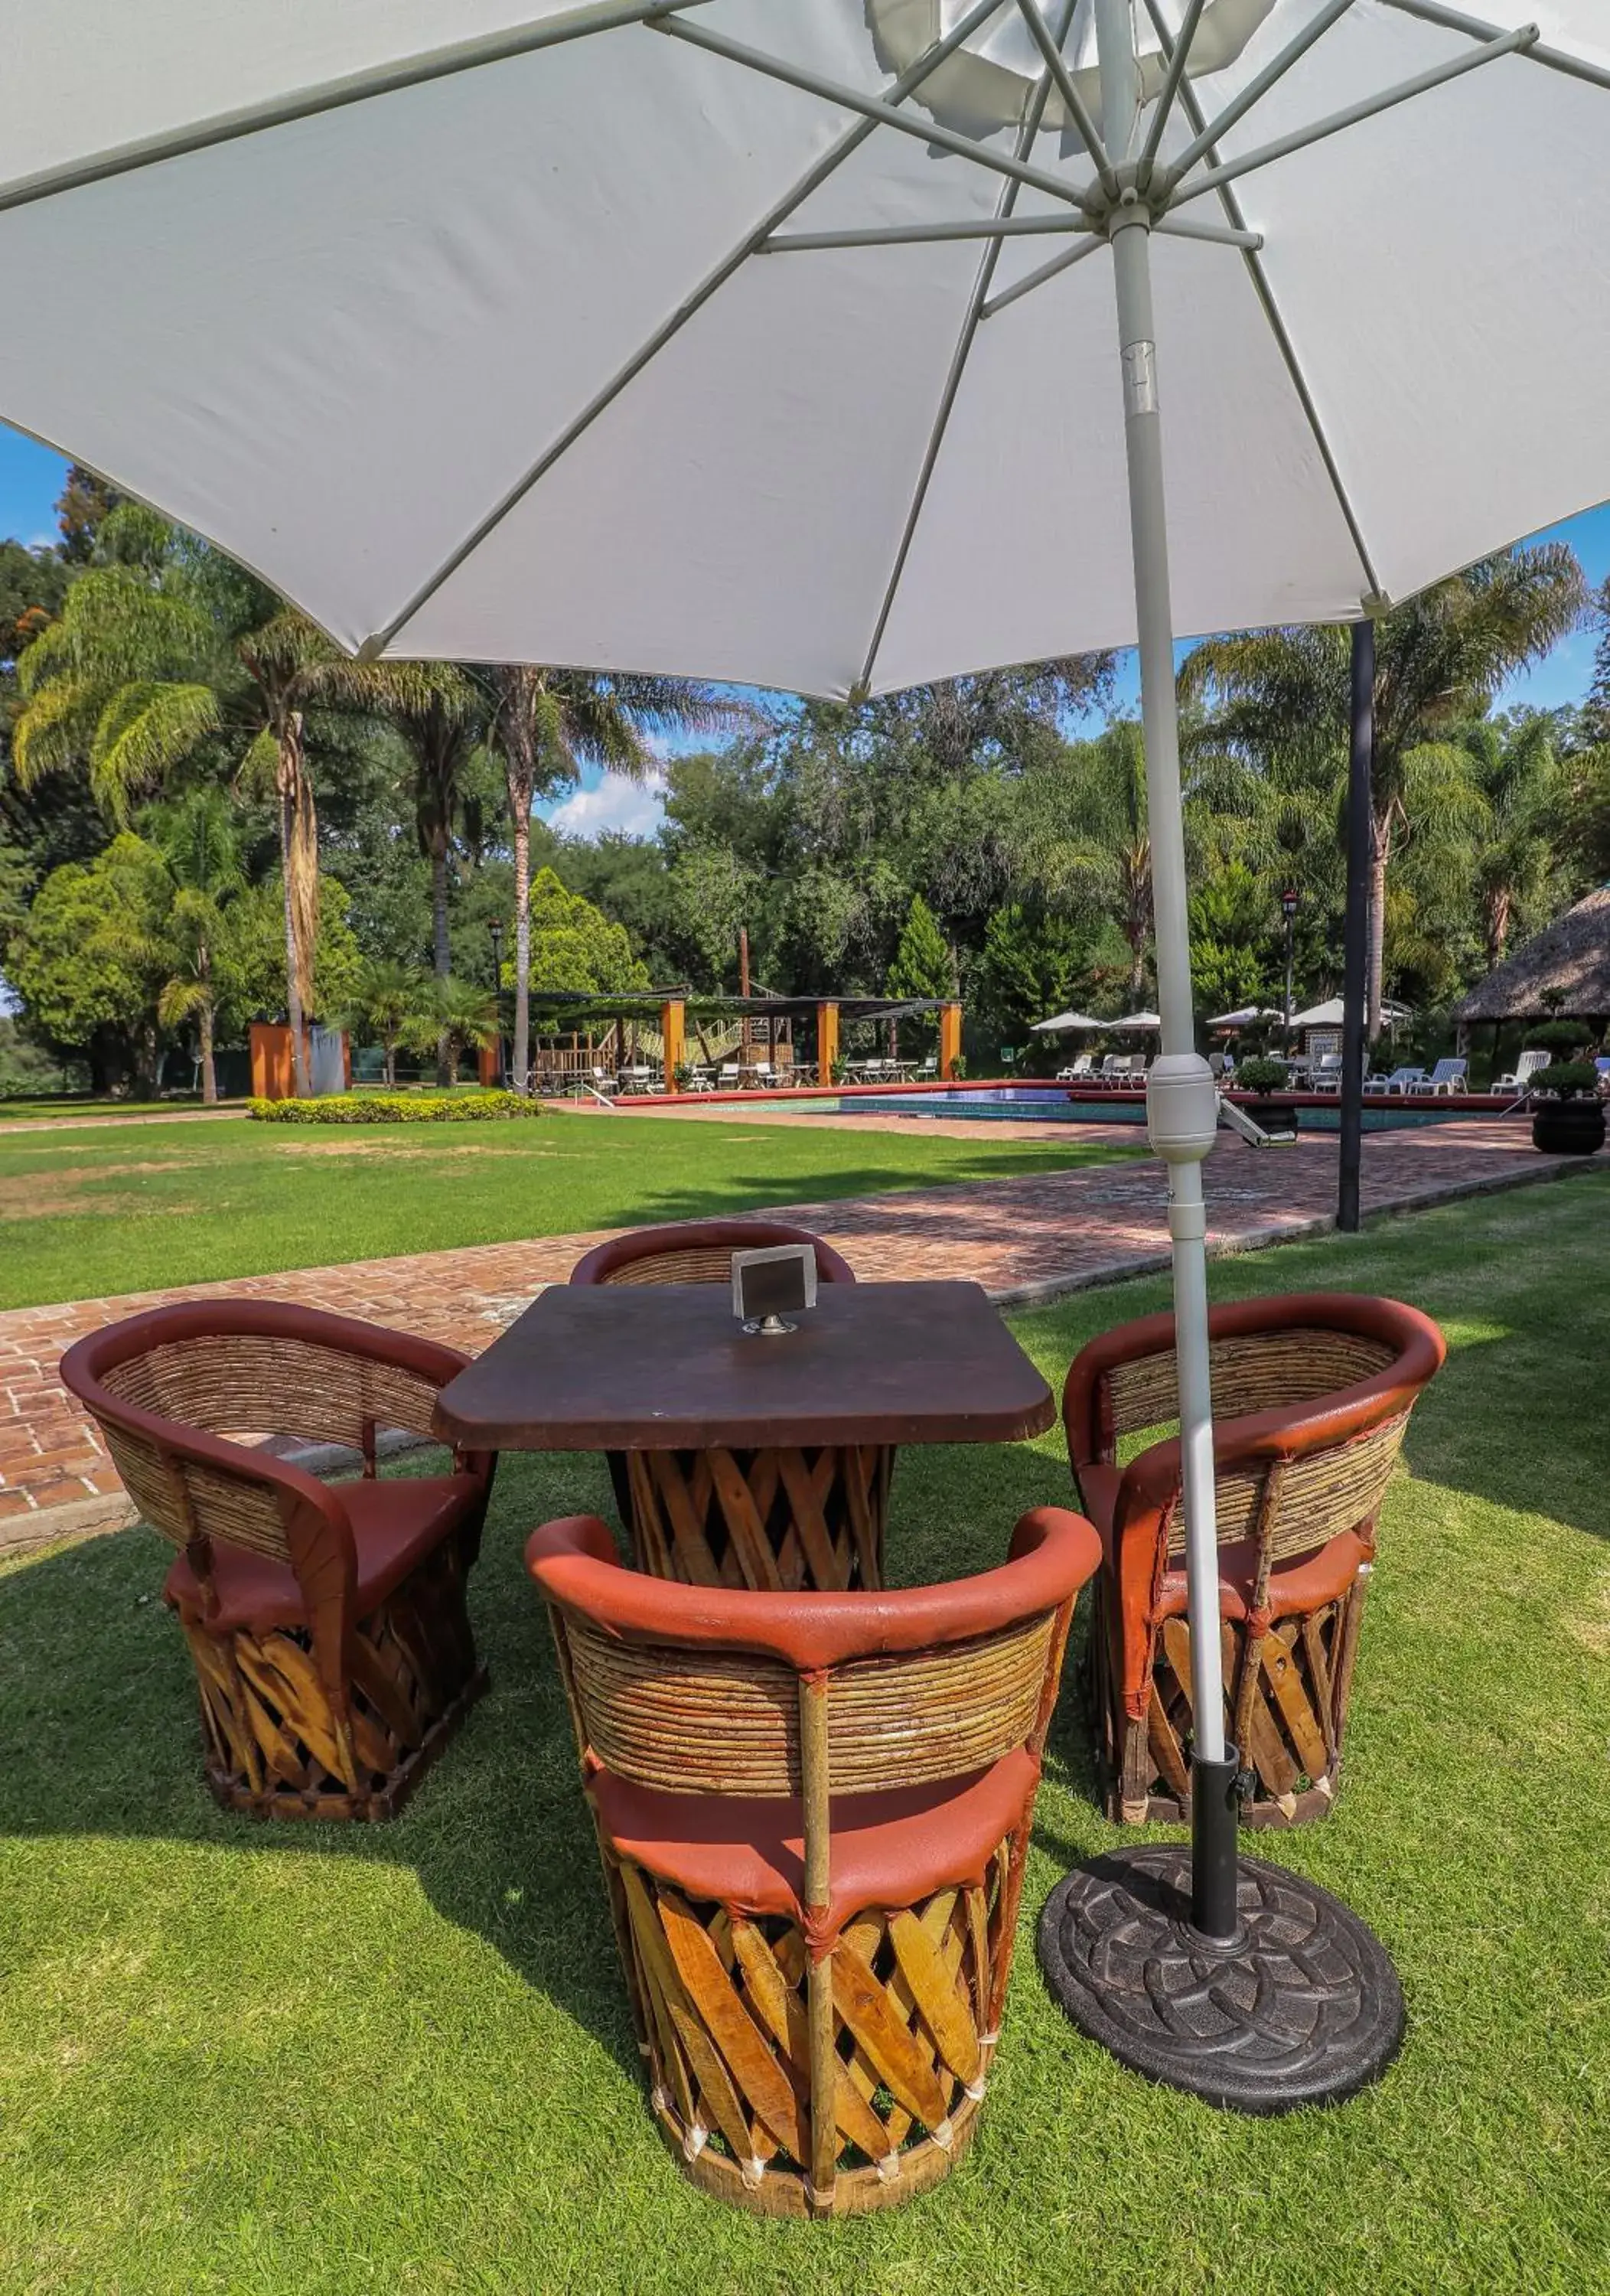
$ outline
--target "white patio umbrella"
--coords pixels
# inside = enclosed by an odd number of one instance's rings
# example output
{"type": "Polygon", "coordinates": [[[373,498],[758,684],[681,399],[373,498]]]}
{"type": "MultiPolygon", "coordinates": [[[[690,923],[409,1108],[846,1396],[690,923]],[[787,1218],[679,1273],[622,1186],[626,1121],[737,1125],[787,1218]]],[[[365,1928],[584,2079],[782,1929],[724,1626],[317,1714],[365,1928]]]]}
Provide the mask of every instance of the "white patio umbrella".
{"type": "Polygon", "coordinates": [[[1212,1029],[1236,1029],[1249,1027],[1264,1019],[1284,1019],[1284,1013],[1279,1008],[1264,1008],[1253,1004],[1208,1019],[1205,1025],[1212,1029]]]}
{"type": "Polygon", "coordinates": [[[1196,1739],[1197,1931],[1223,1939],[1237,1923],[1219,1643],[1201,1163],[1215,1128],[1213,1084],[1193,1046],[1173,682],[1173,633],[1357,616],[1609,493],[1610,25],[1598,0],[278,0],[276,6],[6,0],[0,112],[0,283],[11,309],[49,315],[0,338],[0,413],[234,551],[355,650],[703,675],[839,696],[1137,639],[1141,659],[1162,1043],[1148,1081],[1148,1124],[1170,1169],[1196,1739]]]}
{"type": "Polygon", "coordinates": [[[1069,1010],[1036,1023],[1030,1024],[1030,1033],[1068,1033],[1084,1030],[1098,1030],[1109,1028],[1116,1024],[1075,1011],[1069,1010]]]}
{"type": "Polygon", "coordinates": [[[1158,1013],[1147,1011],[1139,1011],[1117,1018],[1107,1025],[1115,1030],[1155,1031],[1160,1030],[1164,1025],[1162,1018],[1158,1013]]]}

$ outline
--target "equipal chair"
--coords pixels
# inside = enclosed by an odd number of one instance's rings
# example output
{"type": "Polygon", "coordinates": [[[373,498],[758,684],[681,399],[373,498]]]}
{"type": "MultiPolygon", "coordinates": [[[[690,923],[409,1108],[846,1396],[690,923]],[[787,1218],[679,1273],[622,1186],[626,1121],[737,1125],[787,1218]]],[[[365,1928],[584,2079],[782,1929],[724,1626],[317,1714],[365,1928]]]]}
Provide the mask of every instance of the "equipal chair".
{"type": "Polygon", "coordinates": [[[465,1610],[465,1580],[477,1555],[496,1455],[459,1455],[451,1475],[377,1479],[377,1441],[384,1430],[430,1435],[437,1393],[470,1359],[455,1349],[295,1305],[225,1299],[158,1308],[87,1335],[62,1357],[61,1379],[97,1419],[118,1471],[145,1520],[182,1550],[164,1582],[196,1664],[204,1730],[207,1784],[223,1806],[269,1816],[382,1817],[393,1815],[486,1685],[465,1610]],[[363,1479],[329,1485],[250,1439],[270,1433],[349,1448],[363,1459],[363,1479]]]}
{"type": "Polygon", "coordinates": [[[1075,1594],[1099,1562],[1097,1534],[1075,1514],[1042,1507],[1017,1523],[1006,1565],[971,1579],[896,1593],[784,1595],[690,1587],[622,1570],[602,1522],[584,1517],[546,1525],[527,1543],[527,1564],[548,1602],[656,2120],[695,2184],[766,2216],[850,2215],[892,2204],[942,2179],[970,2142],[997,2044],[1043,1743],[1075,1594]]]}
{"type": "MultiPolygon", "coordinates": [[[[1446,1353],[1437,1326],[1412,1307],[1362,1295],[1314,1293],[1247,1300],[1217,1307],[1209,1315],[1227,1733],[1241,1751],[1245,1821],[1282,1824],[1323,1814],[1337,1789],[1352,1677],[1380,1507],[1412,1406],[1446,1353]]],[[[1109,1814],[1125,1823],[1182,1820],[1189,1812],[1190,1674],[1180,1440],[1160,1440],[1119,1466],[1118,1440],[1178,1419],[1173,1317],[1166,1312],[1116,1328],[1083,1349],[1069,1371],[1063,1413],[1082,1501],[1104,1542],[1090,1641],[1089,1684],[1110,1783],[1109,1814]]]]}

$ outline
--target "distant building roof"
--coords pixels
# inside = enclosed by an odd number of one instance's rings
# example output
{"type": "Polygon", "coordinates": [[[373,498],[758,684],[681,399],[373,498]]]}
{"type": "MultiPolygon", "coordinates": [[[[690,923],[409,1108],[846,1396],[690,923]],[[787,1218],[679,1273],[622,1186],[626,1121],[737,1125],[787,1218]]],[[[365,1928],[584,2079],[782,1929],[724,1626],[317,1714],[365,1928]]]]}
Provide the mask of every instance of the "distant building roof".
{"type": "Polygon", "coordinates": [[[1565,1017],[1602,1021],[1610,1017],[1610,885],[1594,890],[1509,955],[1454,1007],[1453,1017],[1459,1022],[1513,1021],[1541,1018],[1556,1009],[1565,1017]]]}

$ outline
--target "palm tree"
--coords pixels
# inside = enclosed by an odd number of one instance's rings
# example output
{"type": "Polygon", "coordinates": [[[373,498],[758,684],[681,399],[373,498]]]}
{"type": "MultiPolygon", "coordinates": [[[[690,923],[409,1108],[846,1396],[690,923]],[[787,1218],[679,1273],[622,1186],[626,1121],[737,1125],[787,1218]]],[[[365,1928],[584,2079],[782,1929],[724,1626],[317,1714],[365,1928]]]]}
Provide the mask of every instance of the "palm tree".
{"type": "Polygon", "coordinates": [[[320,707],[369,712],[432,690],[428,665],[359,663],[344,655],[316,626],[218,553],[187,537],[138,504],[122,504],[104,520],[96,542],[103,560],[72,584],[59,618],[32,643],[19,670],[26,701],[13,733],[13,765],[23,787],[79,759],[87,764],[93,791],[114,822],[123,823],[135,799],[162,787],[179,767],[200,754],[238,759],[240,778],[271,786],[277,800],[284,895],[287,1001],[298,1095],[309,1090],[303,1021],[311,1010],[318,913],[317,817],[306,750],[306,713],[320,707]]]}
{"type": "Polygon", "coordinates": [[[1554,721],[1547,712],[1537,711],[1483,722],[1467,731],[1464,739],[1486,808],[1487,821],[1475,865],[1475,882],[1481,906],[1485,955],[1489,970],[1501,962],[1517,907],[1535,899],[1545,889],[1555,865],[1554,829],[1565,781],[1556,750],[1554,721]]]}
{"type": "MultiPolygon", "coordinates": [[[[454,832],[466,802],[466,777],[470,762],[485,735],[486,709],[483,692],[454,664],[429,665],[430,686],[426,692],[394,698],[385,713],[406,743],[412,761],[415,830],[421,851],[431,873],[433,959],[436,978],[445,980],[451,972],[448,899],[450,862],[454,832]]],[[[445,1037],[437,1048],[437,1083],[448,1081],[448,1052],[445,1037]]]]}
{"type": "Polygon", "coordinates": [[[651,676],[602,676],[516,663],[474,672],[492,707],[492,737],[504,765],[514,856],[516,1002],[512,1062],[514,1089],[529,1092],[530,1004],[529,826],[534,800],[574,782],[587,765],[639,780],[650,774],[655,762],[650,736],[682,731],[707,731],[753,717],[748,705],[703,684],[651,676]]]}
{"type": "Polygon", "coordinates": [[[347,1009],[341,1017],[341,1025],[380,1045],[383,1056],[383,1081],[388,1089],[396,1086],[396,1058],[399,1045],[410,1040],[422,1015],[432,1012],[431,977],[421,968],[380,959],[365,962],[347,1009]]]}
{"type": "Polygon", "coordinates": [[[447,1047],[447,1084],[457,1085],[460,1061],[466,1046],[482,1049],[497,1042],[500,1022],[498,1000],[494,992],[450,977],[430,980],[427,999],[402,1031],[403,1041],[421,1051],[445,1041],[447,1047]]]}
{"type": "MultiPolygon", "coordinates": [[[[1415,835],[1458,838],[1480,824],[1486,803],[1467,755],[1454,738],[1461,723],[1483,715],[1506,678],[1544,654],[1581,616],[1584,578],[1573,551],[1553,543],[1501,554],[1436,585],[1382,619],[1377,627],[1370,832],[1371,897],[1368,1027],[1372,1038],[1379,1033],[1387,876],[1394,855],[1415,835]]],[[[1344,628],[1330,627],[1263,630],[1204,642],[1188,656],[1180,675],[1183,697],[1214,707],[1206,737],[1259,771],[1274,770],[1281,758],[1307,765],[1344,759],[1349,720],[1350,640],[1344,628]]]]}
{"type": "Polygon", "coordinates": [[[1073,744],[1027,775],[1024,812],[1029,865],[1056,900],[1083,894],[1111,916],[1124,936],[1130,955],[1127,992],[1131,1005],[1138,1004],[1144,992],[1146,952],[1153,927],[1151,864],[1142,729],[1138,720],[1116,719],[1095,741],[1073,744]]]}
{"type": "Polygon", "coordinates": [[[172,806],[156,810],[145,826],[148,840],[160,855],[175,889],[165,934],[177,964],[159,992],[157,1018],[164,1028],[174,1029],[193,1020],[197,1029],[204,1104],[214,1105],[218,1098],[215,1061],[215,1024],[220,993],[217,969],[229,933],[228,904],[246,885],[227,802],[218,791],[197,789],[172,806]]]}

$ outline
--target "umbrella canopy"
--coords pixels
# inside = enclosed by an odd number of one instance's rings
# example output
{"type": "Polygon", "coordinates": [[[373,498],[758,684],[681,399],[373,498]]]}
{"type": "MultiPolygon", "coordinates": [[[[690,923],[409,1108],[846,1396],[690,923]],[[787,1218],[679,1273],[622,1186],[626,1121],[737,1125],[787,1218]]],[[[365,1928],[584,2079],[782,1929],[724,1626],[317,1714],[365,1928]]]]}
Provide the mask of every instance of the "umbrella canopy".
{"type": "MultiPolygon", "coordinates": [[[[1340,1027],[1344,1021],[1344,1004],[1342,997],[1334,997],[1293,1015],[1289,1025],[1295,1029],[1340,1027]]],[[[1395,1024],[1411,1017],[1410,1008],[1384,999],[1381,1009],[1384,1020],[1395,1024]]]]}
{"type": "Polygon", "coordinates": [[[1162,1017],[1156,1013],[1141,1011],[1122,1016],[1106,1025],[1116,1030],[1149,1031],[1161,1029],[1163,1026],[1162,1017]]]}
{"type": "Polygon", "coordinates": [[[1205,1024],[1210,1028],[1233,1030],[1251,1026],[1263,1020],[1281,1020],[1285,1017],[1280,1008],[1268,1008],[1248,1005],[1230,1013],[1211,1018],[1205,1024]]]}
{"type": "Polygon", "coordinates": [[[1117,1024],[1074,1011],[1067,1011],[1038,1023],[1031,1024],[1031,1033],[1058,1033],[1108,1029],[1117,1024]]]}
{"type": "MultiPolygon", "coordinates": [[[[353,648],[707,675],[838,696],[1137,637],[1102,176],[1029,28],[1075,18],[1065,75],[1087,121],[1101,102],[1091,0],[1002,1],[936,64],[930,47],[979,14],[959,0],[682,0],[648,27],[649,0],[278,0],[271,10],[193,1],[61,0],[9,12],[0,94],[0,276],[10,309],[51,315],[0,332],[0,414],[227,546],[353,648]],[[1018,294],[1049,260],[1098,254],[1018,294]]],[[[1211,0],[1136,4],[1142,96],[1164,78],[1161,32],[1190,20],[1191,69],[1168,106],[1148,198],[1188,159],[1150,249],[1164,391],[1173,619],[1181,633],[1353,614],[1610,494],[1610,20],[1599,0],[1211,0]],[[1409,81],[1459,72],[1427,94],[1260,165],[1259,154],[1409,81]],[[1294,43],[1304,52],[1252,102],[1271,66],[1294,43]]]]}

